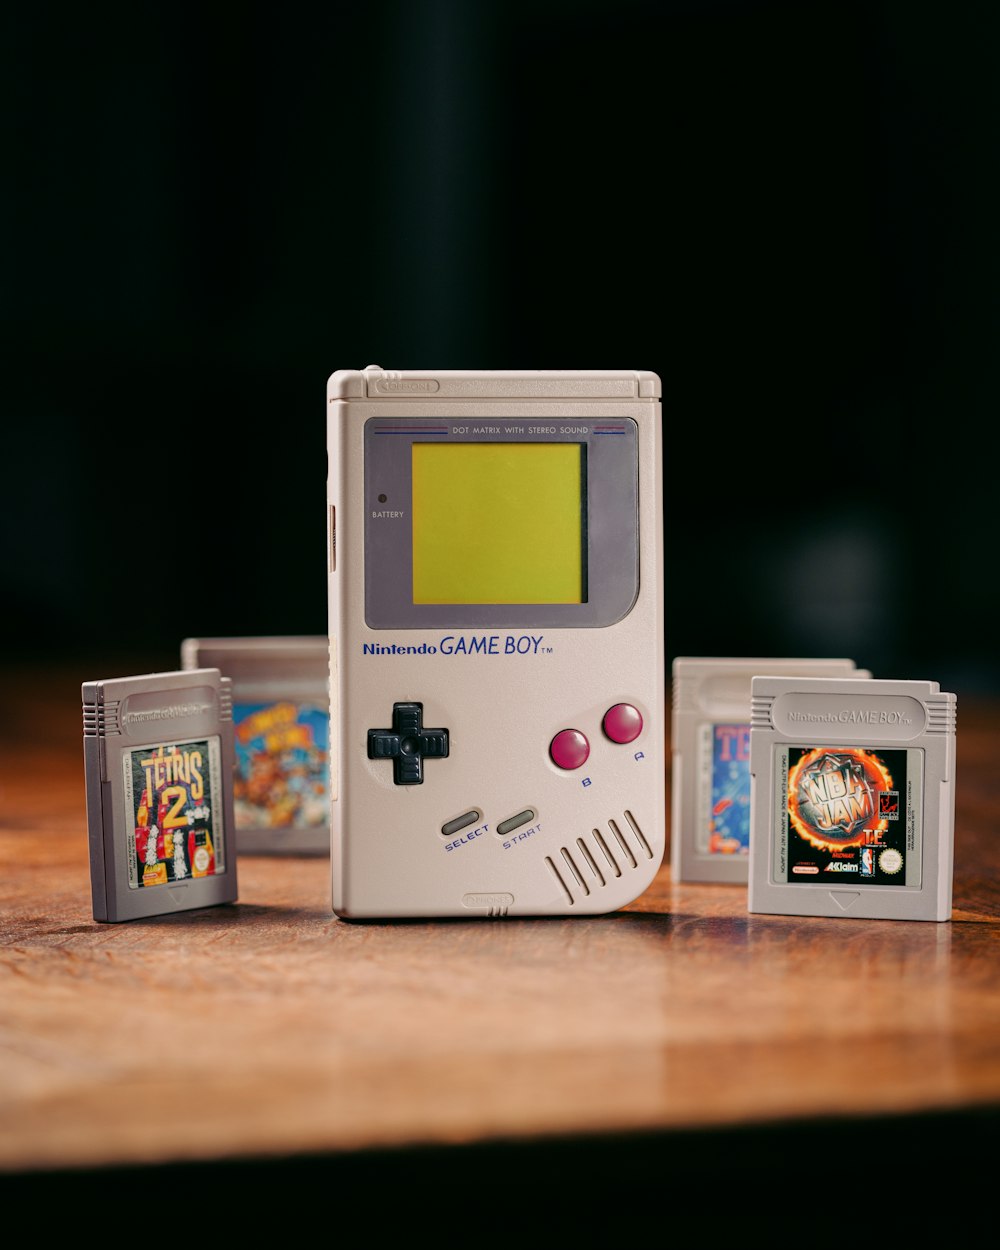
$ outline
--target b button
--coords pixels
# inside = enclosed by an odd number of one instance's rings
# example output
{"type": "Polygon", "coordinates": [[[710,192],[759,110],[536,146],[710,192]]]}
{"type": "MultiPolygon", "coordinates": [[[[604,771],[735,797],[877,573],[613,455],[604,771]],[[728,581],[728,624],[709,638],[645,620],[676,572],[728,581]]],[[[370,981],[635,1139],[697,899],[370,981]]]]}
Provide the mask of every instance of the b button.
{"type": "Polygon", "coordinates": [[[575,729],[566,729],[557,733],[550,743],[550,755],[554,763],[560,768],[566,770],[573,770],[583,765],[589,757],[590,747],[589,741],[583,733],[575,729]]]}

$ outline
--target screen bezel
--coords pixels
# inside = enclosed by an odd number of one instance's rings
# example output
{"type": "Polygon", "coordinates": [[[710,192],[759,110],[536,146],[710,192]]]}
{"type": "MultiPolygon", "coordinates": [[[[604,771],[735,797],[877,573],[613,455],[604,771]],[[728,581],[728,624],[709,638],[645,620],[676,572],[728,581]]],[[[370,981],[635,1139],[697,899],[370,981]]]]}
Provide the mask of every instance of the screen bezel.
{"type": "MultiPolygon", "coordinates": [[[[365,542],[365,616],[368,627],[411,629],[448,627],[523,626],[607,627],[627,615],[638,596],[638,430],[632,418],[566,418],[372,417],[366,421],[364,433],[365,452],[364,522],[365,542]],[[581,443],[586,467],[585,567],[586,601],[581,603],[515,604],[413,604],[411,445],[431,441],[462,443],[581,443]]],[[[456,498],[456,519],[489,524],[488,518],[476,517],[475,502],[456,498]]]]}

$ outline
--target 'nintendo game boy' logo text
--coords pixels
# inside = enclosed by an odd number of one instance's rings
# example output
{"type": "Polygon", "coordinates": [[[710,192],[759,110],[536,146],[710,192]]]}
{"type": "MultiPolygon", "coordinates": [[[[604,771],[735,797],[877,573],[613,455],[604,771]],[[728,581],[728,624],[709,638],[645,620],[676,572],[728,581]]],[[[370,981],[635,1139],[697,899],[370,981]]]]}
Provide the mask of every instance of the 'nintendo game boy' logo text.
{"type": "Polygon", "coordinates": [[[137,711],[125,712],[121,719],[121,723],[126,726],[130,726],[147,722],[198,716],[203,715],[212,711],[212,705],[208,703],[183,703],[137,711]]]}
{"type": "Polygon", "coordinates": [[[800,723],[829,723],[883,725],[912,724],[912,719],[904,716],[901,712],[888,710],[845,709],[838,712],[813,713],[792,711],[788,715],[790,721],[800,723]]]}

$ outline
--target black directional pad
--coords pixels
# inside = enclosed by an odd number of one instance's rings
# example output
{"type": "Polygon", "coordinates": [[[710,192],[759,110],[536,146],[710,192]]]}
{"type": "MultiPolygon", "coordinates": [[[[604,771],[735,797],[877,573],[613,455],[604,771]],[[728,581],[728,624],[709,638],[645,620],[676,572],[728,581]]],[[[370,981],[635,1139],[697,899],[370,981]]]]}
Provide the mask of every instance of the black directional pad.
{"type": "Polygon", "coordinates": [[[446,758],[449,753],[449,733],[447,729],[425,729],[422,724],[423,708],[421,703],[393,703],[392,729],[368,729],[368,758],[373,759],[391,759],[393,763],[394,783],[398,785],[414,785],[423,783],[423,759],[428,758],[446,758]]]}

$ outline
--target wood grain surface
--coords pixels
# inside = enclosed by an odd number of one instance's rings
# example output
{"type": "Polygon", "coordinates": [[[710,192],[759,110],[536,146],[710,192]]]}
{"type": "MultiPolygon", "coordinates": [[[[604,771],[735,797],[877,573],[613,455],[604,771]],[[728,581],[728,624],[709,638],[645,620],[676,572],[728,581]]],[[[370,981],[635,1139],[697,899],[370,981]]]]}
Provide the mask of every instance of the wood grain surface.
{"type": "Polygon", "coordinates": [[[642,898],[615,915],[590,919],[350,924],[330,914],[327,860],[241,857],[239,903],[147,921],[98,926],[91,918],[78,683],[92,671],[10,677],[0,745],[0,1172],[129,1164],[245,1159],[437,1144],[533,1141],[575,1134],[617,1134],[806,1121],[820,1117],[903,1115],[1000,1107],[1000,810],[994,765],[996,705],[959,701],[955,917],[946,924],[749,916],[743,887],[675,885],[666,866],[642,898]]]}

